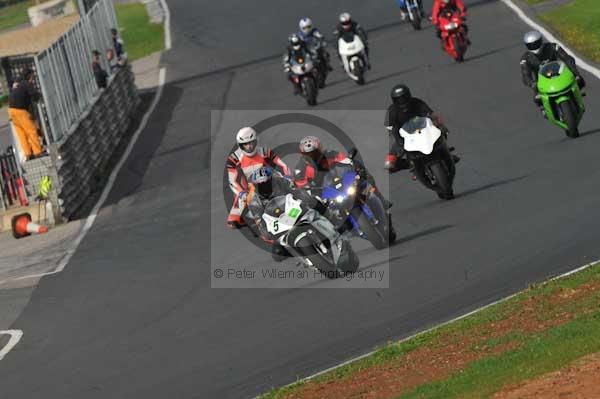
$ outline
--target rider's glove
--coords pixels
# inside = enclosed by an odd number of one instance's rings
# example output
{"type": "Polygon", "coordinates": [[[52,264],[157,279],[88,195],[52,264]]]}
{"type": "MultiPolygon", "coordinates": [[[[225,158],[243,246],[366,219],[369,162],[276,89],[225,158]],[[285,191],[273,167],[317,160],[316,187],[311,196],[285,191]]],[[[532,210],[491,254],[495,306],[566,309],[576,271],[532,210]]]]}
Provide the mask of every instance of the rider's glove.
{"type": "Polygon", "coordinates": [[[576,80],[580,89],[584,88],[586,85],[586,83],[582,76],[578,76],[577,75],[576,80]]]}

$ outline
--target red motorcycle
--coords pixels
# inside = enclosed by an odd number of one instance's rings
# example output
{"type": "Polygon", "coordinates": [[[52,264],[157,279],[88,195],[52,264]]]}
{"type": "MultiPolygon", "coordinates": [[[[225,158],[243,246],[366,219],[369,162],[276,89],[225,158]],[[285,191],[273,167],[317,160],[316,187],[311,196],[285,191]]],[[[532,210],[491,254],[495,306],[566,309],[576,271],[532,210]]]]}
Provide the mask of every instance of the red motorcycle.
{"type": "Polygon", "coordinates": [[[458,62],[463,62],[466,51],[469,44],[464,26],[464,19],[459,12],[446,11],[440,14],[439,19],[439,28],[441,31],[441,39],[445,52],[458,62]]]}

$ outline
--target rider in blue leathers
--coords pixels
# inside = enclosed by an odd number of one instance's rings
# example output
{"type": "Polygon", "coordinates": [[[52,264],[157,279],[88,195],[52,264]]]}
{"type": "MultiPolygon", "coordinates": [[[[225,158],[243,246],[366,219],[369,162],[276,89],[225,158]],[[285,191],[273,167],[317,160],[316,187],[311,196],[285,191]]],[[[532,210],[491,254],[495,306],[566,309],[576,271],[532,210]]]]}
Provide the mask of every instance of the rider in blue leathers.
{"type": "MultiPolygon", "coordinates": [[[[408,15],[407,8],[406,0],[396,0],[396,2],[399,7],[401,12],[401,16],[402,20],[406,20],[408,15]]],[[[416,0],[422,17],[426,16],[425,15],[423,8],[422,0],[416,0]]]]}
{"type": "Polygon", "coordinates": [[[310,49],[311,48],[318,44],[318,56],[321,63],[326,66],[329,71],[333,70],[330,63],[330,55],[325,49],[327,44],[325,38],[317,28],[313,27],[312,20],[306,16],[299,21],[299,30],[297,34],[307,45],[310,49]]]}

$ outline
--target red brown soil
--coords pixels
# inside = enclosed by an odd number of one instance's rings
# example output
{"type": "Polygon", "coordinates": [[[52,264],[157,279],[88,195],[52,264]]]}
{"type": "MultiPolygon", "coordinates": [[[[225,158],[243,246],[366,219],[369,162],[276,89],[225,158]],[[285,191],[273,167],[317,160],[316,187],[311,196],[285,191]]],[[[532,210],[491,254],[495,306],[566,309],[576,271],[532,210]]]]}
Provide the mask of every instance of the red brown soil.
{"type": "Polygon", "coordinates": [[[509,387],[502,390],[492,398],[497,399],[587,399],[600,398],[600,353],[582,358],[572,366],[559,371],[545,375],[514,387],[509,387]]]}
{"type": "MultiPolygon", "coordinates": [[[[507,317],[494,323],[487,323],[470,330],[443,334],[428,344],[390,361],[354,372],[351,376],[335,380],[316,383],[310,382],[291,393],[287,394],[284,398],[305,399],[377,399],[394,398],[425,383],[445,379],[455,372],[466,367],[469,363],[492,354],[499,354],[518,347],[518,342],[507,339],[504,343],[490,347],[487,340],[501,338],[512,332],[519,332],[523,334],[533,334],[566,323],[574,317],[567,309],[568,305],[585,297],[600,289],[600,280],[579,286],[575,289],[560,289],[545,298],[532,297],[521,302],[518,307],[507,317]],[[547,315],[544,319],[540,319],[541,314],[547,315]]],[[[600,373],[596,378],[600,386],[600,373]]]]}

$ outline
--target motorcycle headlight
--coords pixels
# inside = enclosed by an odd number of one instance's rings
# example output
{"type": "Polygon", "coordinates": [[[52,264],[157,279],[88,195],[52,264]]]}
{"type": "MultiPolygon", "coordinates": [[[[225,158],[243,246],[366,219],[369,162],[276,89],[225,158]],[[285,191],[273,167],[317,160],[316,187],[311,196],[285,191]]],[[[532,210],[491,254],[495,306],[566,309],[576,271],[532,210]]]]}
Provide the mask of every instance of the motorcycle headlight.
{"type": "Polygon", "coordinates": [[[347,190],[347,194],[350,196],[351,196],[355,195],[356,191],[356,187],[354,185],[350,186],[347,190]]]}
{"type": "Polygon", "coordinates": [[[342,203],[344,199],[345,198],[341,195],[338,195],[336,198],[336,202],[338,203],[342,203]]]}

